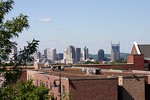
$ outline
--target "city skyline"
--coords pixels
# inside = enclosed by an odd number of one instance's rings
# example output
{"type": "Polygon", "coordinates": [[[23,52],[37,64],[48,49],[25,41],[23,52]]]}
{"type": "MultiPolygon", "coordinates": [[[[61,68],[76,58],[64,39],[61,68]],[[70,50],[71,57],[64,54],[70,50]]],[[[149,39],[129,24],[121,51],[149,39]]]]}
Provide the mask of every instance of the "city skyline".
{"type": "Polygon", "coordinates": [[[30,41],[34,38],[40,40],[39,50],[42,51],[46,48],[57,48],[58,52],[62,52],[68,45],[72,45],[76,47],[82,48],[86,46],[89,48],[89,54],[97,54],[99,49],[104,49],[105,52],[111,54],[111,42],[115,43],[120,42],[120,52],[130,53],[132,45],[135,40],[139,44],[150,44],[149,36],[147,36],[150,31],[149,26],[150,28],[150,14],[148,13],[150,9],[150,1],[146,0],[145,1],[137,0],[128,0],[124,1],[112,0],[107,1],[95,0],[76,0],[72,1],[66,0],[63,1],[59,0],[54,1],[54,0],[34,1],[27,0],[25,1],[14,0],[15,4],[12,11],[6,16],[6,19],[11,19],[9,18],[15,17],[21,13],[29,16],[29,22],[30,26],[29,30],[23,32],[18,39],[13,39],[18,42],[18,49],[26,45],[26,41],[30,41]]]}

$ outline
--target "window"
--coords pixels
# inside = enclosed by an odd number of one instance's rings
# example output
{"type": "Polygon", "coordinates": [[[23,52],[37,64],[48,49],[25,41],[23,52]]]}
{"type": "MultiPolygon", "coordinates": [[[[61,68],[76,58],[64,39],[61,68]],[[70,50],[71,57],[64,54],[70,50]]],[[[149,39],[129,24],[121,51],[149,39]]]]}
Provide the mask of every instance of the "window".
{"type": "Polygon", "coordinates": [[[36,81],[36,86],[38,86],[38,78],[36,81]]]}
{"type": "Polygon", "coordinates": [[[58,91],[59,95],[61,92],[60,89],[61,91],[60,86],[61,85],[58,85],[58,91]]]}
{"type": "Polygon", "coordinates": [[[48,87],[48,82],[46,82],[46,87],[48,87]]]}
{"type": "Polygon", "coordinates": [[[50,91],[52,91],[52,86],[53,88],[51,81],[50,83],[50,91]]]}
{"type": "Polygon", "coordinates": [[[28,75],[28,80],[30,80],[30,75],[28,75]]]}
{"type": "Polygon", "coordinates": [[[62,91],[63,93],[61,94],[65,94],[65,86],[63,84],[62,91]]]}
{"type": "Polygon", "coordinates": [[[40,80],[40,85],[42,85],[42,80],[40,80]]]}

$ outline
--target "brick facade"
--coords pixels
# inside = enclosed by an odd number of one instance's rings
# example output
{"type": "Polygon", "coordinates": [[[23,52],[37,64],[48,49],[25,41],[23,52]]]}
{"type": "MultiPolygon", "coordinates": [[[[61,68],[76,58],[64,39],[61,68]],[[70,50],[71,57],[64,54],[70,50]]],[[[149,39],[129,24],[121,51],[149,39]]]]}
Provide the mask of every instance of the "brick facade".
{"type": "Polygon", "coordinates": [[[132,70],[144,70],[144,55],[128,55],[127,59],[127,63],[134,64],[132,68],[132,70]]]}
{"type": "Polygon", "coordinates": [[[117,83],[117,78],[108,78],[104,79],[80,79],[70,80],[70,88],[71,100],[118,100],[117,87],[118,86],[117,83]]]}
{"type": "MultiPolygon", "coordinates": [[[[43,84],[50,89],[50,93],[48,94],[55,96],[53,97],[57,100],[59,100],[60,97],[59,94],[60,96],[59,91],[60,79],[59,81],[60,77],[58,76],[56,76],[48,75],[44,73],[42,74],[37,73],[35,74],[34,75],[34,85],[37,86],[41,86],[39,85],[43,84]],[[54,80],[56,82],[56,86],[54,86],[54,80]]],[[[61,93],[63,96],[66,95],[68,95],[64,97],[67,98],[68,98],[69,90],[69,85],[68,78],[65,78],[61,77],[61,93]]]]}
{"type": "MultiPolygon", "coordinates": [[[[117,77],[101,78],[96,76],[98,75],[91,77],[86,76],[88,77],[83,78],[76,76],[76,78],[70,78],[65,75],[67,77],[61,76],[61,95],[65,97],[63,98],[70,98],[70,100],[150,100],[149,98],[150,98],[149,94],[150,92],[150,77],[137,76],[133,74],[132,76],[118,76],[118,79],[117,77]]],[[[59,74],[58,72],[53,75],[49,75],[45,72],[37,71],[29,71],[27,73],[29,77],[32,76],[33,80],[35,86],[40,86],[41,82],[43,84],[50,89],[50,90],[49,94],[54,96],[54,98],[55,100],[59,100],[60,98],[59,87],[60,83],[60,79],[59,74]],[[54,80],[55,81],[57,86],[55,88],[54,84],[54,80]]]]}
{"type": "Polygon", "coordinates": [[[27,71],[26,70],[22,70],[20,78],[21,81],[27,81],[27,71]]]}

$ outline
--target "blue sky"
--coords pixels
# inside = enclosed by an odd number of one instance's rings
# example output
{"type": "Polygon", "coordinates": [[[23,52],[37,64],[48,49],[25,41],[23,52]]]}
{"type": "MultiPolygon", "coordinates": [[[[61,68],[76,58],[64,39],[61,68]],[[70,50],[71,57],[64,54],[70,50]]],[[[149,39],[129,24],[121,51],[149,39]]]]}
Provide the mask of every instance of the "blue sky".
{"type": "Polygon", "coordinates": [[[20,48],[25,45],[26,41],[30,41],[34,38],[40,40],[39,50],[43,52],[44,48],[56,48],[58,52],[62,52],[68,45],[72,45],[76,47],[84,48],[86,46],[91,54],[96,54],[99,49],[103,49],[107,53],[111,53],[111,42],[116,43],[120,42],[121,47],[121,52],[125,52],[129,53],[131,51],[131,47],[134,41],[140,44],[150,44],[149,34],[150,32],[150,0],[14,0],[15,4],[13,10],[7,15],[7,19],[14,17],[22,13],[29,16],[29,22],[30,26],[29,30],[26,30],[21,33],[19,38],[14,40],[18,41],[18,47],[20,48]]]}

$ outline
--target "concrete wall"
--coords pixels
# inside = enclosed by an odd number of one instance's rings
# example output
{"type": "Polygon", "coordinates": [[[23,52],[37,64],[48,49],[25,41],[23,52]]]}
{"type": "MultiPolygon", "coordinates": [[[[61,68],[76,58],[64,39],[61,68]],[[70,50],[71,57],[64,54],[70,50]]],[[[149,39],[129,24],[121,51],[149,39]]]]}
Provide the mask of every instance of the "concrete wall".
{"type": "Polygon", "coordinates": [[[117,78],[107,78],[103,79],[75,79],[70,80],[70,90],[71,100],[118,100],[118,94],[117,90],[118,92],[117,78]]]}

